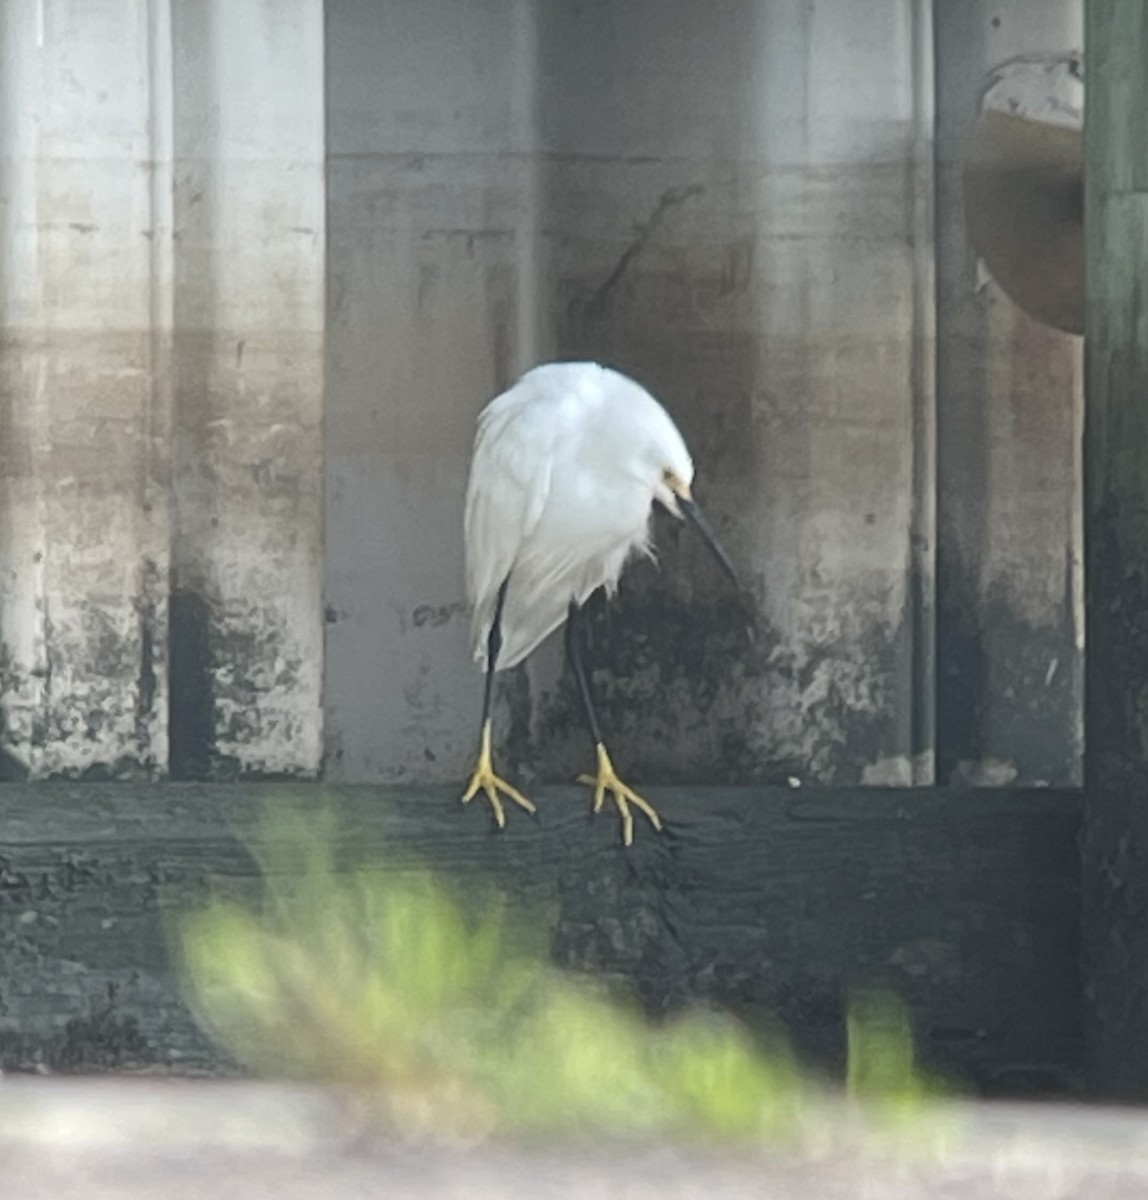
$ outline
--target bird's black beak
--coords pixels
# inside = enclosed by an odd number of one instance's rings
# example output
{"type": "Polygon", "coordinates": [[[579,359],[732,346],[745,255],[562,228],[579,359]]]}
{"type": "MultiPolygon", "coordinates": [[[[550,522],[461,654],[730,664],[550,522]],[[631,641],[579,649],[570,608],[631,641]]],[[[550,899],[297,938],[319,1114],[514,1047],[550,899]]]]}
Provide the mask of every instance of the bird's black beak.
{"type": "Polygon", "coordinates": [[[724,549],[720,544],[713,528],[700,506],[691,498],[684,497],[679,494],[677,498],[678,507],[682,513],[698,531],[704,539],[726,575],[738,591],[742,590],[740,581],[732,562],[724,549]]]}

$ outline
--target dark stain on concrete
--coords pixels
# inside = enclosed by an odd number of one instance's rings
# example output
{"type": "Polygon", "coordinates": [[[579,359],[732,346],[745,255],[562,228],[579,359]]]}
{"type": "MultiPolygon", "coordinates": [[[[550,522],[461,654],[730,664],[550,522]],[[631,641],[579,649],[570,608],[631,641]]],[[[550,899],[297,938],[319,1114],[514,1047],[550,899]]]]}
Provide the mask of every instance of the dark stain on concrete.
{"type": "Polygon", "coordinates": [[[1066,578],[1062,619],[1055,625],[1036,625],[1018,613],[1004,585],[995,585],[979,596],[973,571],[951,553],[938,564],[938,782],[975,782],[979,764],[996,763],[1016,774],[1009,782],[1072,785],[1080,783],[1083,745],[1082,680],[1083,658],[1076,644],[1070,579],[1066,578]]]}
{"type": "Polygon", "coordinates": [[[450,604],[436,605],[425,604],[417,606],[411,613],[411,622],[414,628],[421,628],[425,627],[436,628],[446,624],[456,617],[466,613],[466,605],[460,602],[450,604]]]}
{"type": "Polygon", "coordinates": [[[282,714],[268,711],[267,692],[272,686],[290,695],[303,665],[283,649],[283,636],[273,612],[256,604],[240,610],[225,611],[201,589],[178,587],[173,590],[170,607],[170,748],[171,778],[183,780],[287,779],[308,772],[275,771],[248,764],[228,748],[261,742],[267,720],[282,719],[282,714]]]}
{"type": "Polygon", "coordinates": [[[211,665],[211,608],[200,591],[177,586],[172,592],[169,603],[169,662],[170,666],[169,727],[169,758],[171,778],[175,780],[197,780],[210,778],[213,757],[215,704],[211,665]]]}
{"type": "Polygon", "coordinates": [[[110,1005],[86,1017],[76,1017],[67,1021],[61,1031],[49,1038],[28,1036],[12,1030],[0,1030],[0,1063],[4,1070],[16,1072],[82,1073],[146,1066],[160,1061],[160,1057],[145,1038],[135,1017],[118,1013],[110,1005]]]}
{"type": "MultiPolygon", "coordinates": [[[[5,724],[2,712],[0,712],[0,782],[26,781],[29,774],[28,766],[10,752],[11,736],[5,724]]],[[[18,673],[15,666],[10,649],[6,643],[0,643],[0,690],[6,695],[12,695],[17,692],[19,685],[18,673]]]]}
{"type": "Polygon", "coordinates": [[[113,998],[107,1005],[86,1018],[73,1018],[67,1022],[58,1043],[50,1052],[49,1065],[64,1071],[82,1069],[121,1067],[129,1063],[154,1061],[155,1057],[140,1031],[136,1017],[116,1013],[113,998]]]}
{"type": "MultiPolygon", "coordinates": [[[[861,639],[845,634],[819,645],[789,646],[742,598],[732,595],[686,597],[649,563],[634,564],[614,601],[596,595],[587,608],[588,654],[596,707],[616,762],[634,783],[714,783],[861,782],[866,768],[884,757],[908,754],[889,697],[900,684],[907,619],[890,628],[875,619],[861,639]],[[797,709],[789,733],[778,732],[777,695],[791,697],[797,709]]],[[[506,742],[516,768],[549,780],[568,779],[587,766],[592,751],[576,693],[567,670],[554,693],[540,697],[520,696],[515,736],[506,742]],[[530,699],[537,708],[530,720],[530,699]]]]}
{"type": "Polygon", "coordinates": [[[159,686],[157,665],[159,626],[164,588],[164,581],[155,562],[146,558],[142,565],[140,591],[135,603],[139,626],[139,659],[137,679],[136,718],[136,744],[141,761],[154,765],[153,743],[156,699],[159,686]]]}
{"type": "Polygon", "coordinates": [[[92,601],[67,620],[53,618],[47,600],[39,601],[45,647],[43,667],[19,668],[7,647],[0,647],[0,686],[8,695],[36,696],[36,708],[29,716],[24,745],[16,746],[12,731],[0,731],[6,748],[0,751],[0,780],[27,779],[34,761],[39,775],[64,779],[121,779],[149,777],[155,772],[155,707],[161,658],[155,643],[163,620],[162,583],[154,563],[146,563],[140,593],[134,600],[138,628],[124,631],[121,614],[92,601]],[[77,687],[61,690],[56,682],[65,666],[76,673],[77,687]],[[124,718],[134,716],[134,730],[126,730],[124,718]]]}

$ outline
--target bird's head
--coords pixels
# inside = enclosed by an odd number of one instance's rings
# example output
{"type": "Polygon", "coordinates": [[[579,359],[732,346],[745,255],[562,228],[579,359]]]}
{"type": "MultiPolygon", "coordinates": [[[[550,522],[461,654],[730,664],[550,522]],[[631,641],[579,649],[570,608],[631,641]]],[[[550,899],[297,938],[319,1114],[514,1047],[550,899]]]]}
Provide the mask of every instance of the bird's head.
{"type": "Polygon", "coordinates": [[[704,538],[724,572],[740,591],[741,585],[731,561],[719,542],[710,523],[692,495],[694,465],[682,435],[668,413],[644,388],[616,373],[605,374],[612,388],[611,403],[600,408],[601,419],[608,421],[608,434],[599,443],[623,472],[642,486],[651,488],[653,499],[676,517],[688,520],[704,538]]]}
{"type": "Polygon", "coordinates": [[[676,517],[687,519],[702,536],[724,572],[737,589],[741,591],[741,583],[730,558],[718,540],[712,525],[692,495],[692,481],[693,469],[687,455],[685,470],[667,466],[662,468],[661,475],[655,489],[655,498],[676,517]]]}
{"type": "Polygon", "coordinates": [[[680,518],[684,515],[680,502],[684,499],[688,504],[692,499],[692,485],[693,469],[691,464],[686,471],[668,466],[661,466],[654,488],[655,500],[676,517],[680,518]]]}

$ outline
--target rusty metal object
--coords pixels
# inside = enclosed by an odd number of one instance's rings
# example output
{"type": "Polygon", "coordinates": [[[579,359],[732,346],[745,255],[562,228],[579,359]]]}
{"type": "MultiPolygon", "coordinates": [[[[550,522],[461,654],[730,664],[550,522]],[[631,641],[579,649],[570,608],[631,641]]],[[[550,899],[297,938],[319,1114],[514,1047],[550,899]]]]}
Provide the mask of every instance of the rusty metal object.
{"type": "Polygon", "coordinates": [[[997,284],[1020,308],[1039,321],[1071,334],[1084,333],[1083,135],[1080,130],[988,108],[978,119],[968,145],[963,173],[966,220],[972,242],[997,284]]]}

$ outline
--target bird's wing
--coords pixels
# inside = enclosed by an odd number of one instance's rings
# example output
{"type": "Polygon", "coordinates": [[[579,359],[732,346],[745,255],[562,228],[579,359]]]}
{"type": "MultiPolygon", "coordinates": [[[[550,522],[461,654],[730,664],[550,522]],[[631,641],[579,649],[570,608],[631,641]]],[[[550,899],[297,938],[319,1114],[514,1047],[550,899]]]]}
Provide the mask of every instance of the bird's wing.
{"type": "Polygon", "coordinates": [[[499,587],[509,574],[522,545],[537,524],[549,496],[553,450],[561,422],[554,419],[538,392],[518,385],[497,398],[480,414],[468,484],[464,524],[466,548],[467,594],[473,610],[472,627],[476,658],[484,659],[486,639],[499,587]]]}

